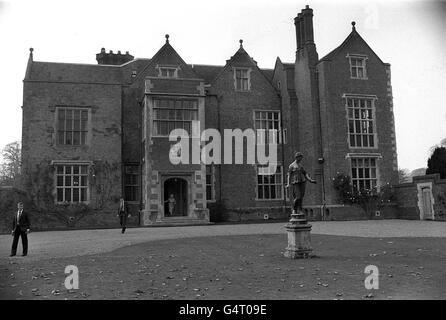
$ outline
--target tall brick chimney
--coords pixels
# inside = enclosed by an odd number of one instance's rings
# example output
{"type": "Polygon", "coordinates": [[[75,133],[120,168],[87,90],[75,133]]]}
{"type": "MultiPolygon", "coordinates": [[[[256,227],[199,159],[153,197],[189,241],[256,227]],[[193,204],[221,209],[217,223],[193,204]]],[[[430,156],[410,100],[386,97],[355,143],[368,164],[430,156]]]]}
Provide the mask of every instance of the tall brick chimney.
{"type": "Polygon", "coordinates": [[[314,44],[313,20],[313,11],[307,4],[306,7],[303,9],[301,11],[294,20],[296,30],[296,34],[297,50],[308,44],[314,44]]]}
{"type": "Polygon", "coordinates": [[[109,53],[106,53],[105,48],[102,48],[100,53],[96,54],[96,59],[98,63],[98,64],[111,65],[120,65],[133,60],[134,56],[130,55],[128,51],[127,51],[125,55],[121,54],[121,50],[116,54],[115,55],[111,49],[109,53]]]}
{"type": "MultiPolygon", "coordinates": [[[[319,86],[317,70],[318,56],[314,40],[313,23],[313,10],[307,5],[297,16],[294,21],[296,30],[296,35],[297,47],[295,64],[294,85],[295,90],[298,101],[297,105],[292,112],[296,113],[298,132],[298,149],[305,154],[306,168],[308,172],[313,172],[316,180],[321,181],[323,177],[322,164],[318,162],[318,158],[323,158],[323,153],[321,139],[321,123],[319,99],[319,86]]],[[[322,203],[322,197],[323,193],[321,188],[315,188],[313,197],[317,203],[322,203]]],[[[322,182],[318,185],[322,186],[322,182]]]]}

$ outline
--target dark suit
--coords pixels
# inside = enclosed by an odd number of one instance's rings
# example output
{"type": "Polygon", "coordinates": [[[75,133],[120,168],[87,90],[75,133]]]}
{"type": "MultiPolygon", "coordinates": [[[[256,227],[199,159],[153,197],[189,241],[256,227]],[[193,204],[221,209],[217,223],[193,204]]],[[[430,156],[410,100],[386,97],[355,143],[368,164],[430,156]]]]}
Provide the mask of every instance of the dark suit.
{"type": "Polygon", "coordinates": [[[17,219],[18,211],[14,213],[13,224],[13,242],[11,251],[11,255],[15,255],[17,250],[18,242],[20,236],[22,240],[23,255],[27,255],[28,247],[28,240],[26,231],[30,228],[30,220],[27,213],[24,209],[20,216],[19,220],[17,219]]]}
{"type": "Polygon", "coordinates": [[[127,205],[124,202],[124,208],[119,207],[118,211],[118,215],[120,219],[120,224],[122,228],[122,232],[124,233],[125,232],[127,219],[128,213],[127,205]]]}

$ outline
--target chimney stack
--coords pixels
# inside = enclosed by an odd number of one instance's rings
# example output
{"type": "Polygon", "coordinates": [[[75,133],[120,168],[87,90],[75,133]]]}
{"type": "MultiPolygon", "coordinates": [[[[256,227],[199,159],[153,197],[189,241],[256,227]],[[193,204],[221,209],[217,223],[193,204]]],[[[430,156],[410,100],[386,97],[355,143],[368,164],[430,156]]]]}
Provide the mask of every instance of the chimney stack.
{"type": "Polygon", "coordinates": [[[306,7],[299,13],[295,19],[296,34],[297,50],[308,44],[314,44],[313,20],[313,11],[307,4],[306,7]]]}
{"type": "Polygon", "coordinates": [[[125,55],[123,55],[120,50],[116,55],[111,49],[107,54],[105,48],[102,48],[100,53],[96,54],[96,59],[98,63],[98,64],[109,65],[120,65],[133,60],[134,56],[130,55],[128,51],[127,50],[125,55]]]}
{"type": "Polygon", "coordinates": [[[296,39],[297,49],[300,49],[301,47],[301,30],[300,21],[301,17],[300,16],[300,12],[294,20],[294,22],[296,30],[296,39]]]}

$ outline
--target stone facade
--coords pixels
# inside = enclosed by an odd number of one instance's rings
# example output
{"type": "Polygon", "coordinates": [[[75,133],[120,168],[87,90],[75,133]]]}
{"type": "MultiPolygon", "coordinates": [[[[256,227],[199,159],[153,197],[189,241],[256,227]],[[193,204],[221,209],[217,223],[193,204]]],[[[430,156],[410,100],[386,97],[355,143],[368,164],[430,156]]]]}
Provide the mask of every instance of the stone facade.
{"type": "MultiPolygon", "coordinates": [[[[132,216],[131,224],[150,225],[174,225],[207,223],[211,220],[281,219],[287,217],[289,202],[285,194],[286,170],[296,150],[304,153],[304,166],[318,183],[308,186],[304,204],[311,220],[332,217],[348,217],[350,210],[338,204],[332,181],[337,172],[352,174],[352,158],[376,159],[375,167],[367,172],[378,176],[361,183],[394,184],[397,178],[397,165],[390,71],[390,65],[381,61],[353,27],[351,33],[340,46],[320,60],[313,37],[313,11],[307,6],[295,18],[297,57],[294,63],[283,63],[278,57],[274,69],[261,69],[244,48],[242,40],[233,56],[220,66],[187,64],[169,43],[169,39],[151,59],[134,59],[133,55],[101,51],[96,56],[99,65],[42,62],[34,61],[31,50],[24,82],[23,117],[23,164],[25,175],[24,187],[37,207],[48,212],[59,212],[64,206],[85,205],[90,213],[66,218],[77,221],[79,226],[112,226],[117,224],[116,214],[118,197],[125,196],[132,216]],[[257,130],[260,125],[274,126],[278,133],[277,164],[281,171],[265,178],[258,175],[259,166],[251,163],[236,164],[216,163],[208,167],[202,162],[174,165],[169,158],[170,147],[176,142],[170,141],[164,130],[177,129],[180,122],[191,131],[194,125],[198,133],[210,128],[218,130],[222,136],[225,129],[257,130]],[[351,135],[347,105],[349,97],[373,100],[373,113],[370,117],[374,140],[371,147],[351,146],[349,140],[351,135]],[[367,75],[357,78],[352,77],[352,61],[359,60],[367,75]],[[170,216],[167,202],[171,193],[176,199],[176,207],[170,216]],[[84,170],[84,165],[88,170],[84,175],[66,170],[84,170]]],[[[189,144],[201,147],[206,143],[192,139],[189,144]]],[[[244,142],[245,150],[250,148],[249,142],[244,142]]],[[[226,158],[222,148],[220,157],[226,158]]]]}

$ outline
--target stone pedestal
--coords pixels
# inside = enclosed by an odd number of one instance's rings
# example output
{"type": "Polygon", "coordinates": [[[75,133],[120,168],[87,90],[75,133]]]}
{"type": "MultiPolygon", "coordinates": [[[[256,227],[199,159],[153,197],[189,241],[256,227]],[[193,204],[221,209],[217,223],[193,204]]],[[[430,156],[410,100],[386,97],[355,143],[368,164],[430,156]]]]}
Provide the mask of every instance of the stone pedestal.
{"type": "Polygon", "coordinates": [[[306,258],[310,257],[310,253],[312,252],[310,235],[312,224],[308,224],[304,213],[300,211],[299,213],[295,213],[291,214],[291,218],[289,222],[285,227],[287,231],[288,237],[288,245],[284,252],[284,256],[291,259],[306,258]]]}

